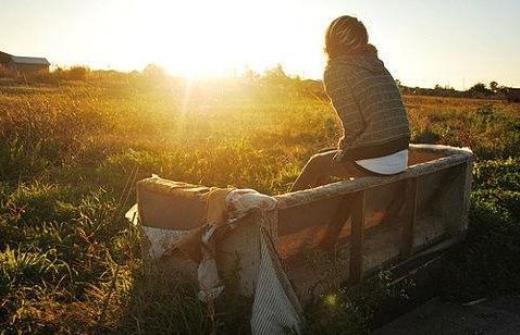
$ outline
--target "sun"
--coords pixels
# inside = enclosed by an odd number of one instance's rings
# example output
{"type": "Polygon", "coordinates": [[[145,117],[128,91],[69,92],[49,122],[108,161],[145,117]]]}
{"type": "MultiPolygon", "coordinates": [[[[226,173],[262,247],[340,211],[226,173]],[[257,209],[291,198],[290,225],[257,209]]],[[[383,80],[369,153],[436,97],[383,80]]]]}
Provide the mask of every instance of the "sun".
{"type": "Polygon", "coordinates": [[[211,1],[152,1],[145,3],[141,3],[136,9],[138,16],[142,22],[139,28],[144,47],[140,51],[145,59],[147,54],[155,62],[166,68],[170,73],[181,74],[193,78],[226,75],[243,68],[247,64],[248,42],[255,34],[250,27],[246,26],[244,17],[239,14],[244,5],[239,2],[225,1],[221,2],[211,1]]]}
{"type": "Polygon", "coordinates": [[[114,66],[124,69],[144,68],[148,64],[153,63],[162,66],[171,74],[194,78],[219,77],[242,73],[246,68],[261,72],[282,63],[287,73],[313,77],[321,76],[323,63],[322,44],[322,36],[328,19],[316,17],[316,12],[306,7],[298,0],[289,0],[281,2],[275,0],[253,1],[223,0],[219,1],[201,0],[184,1],[170,0],[114,0],[119,5],[111,7],[106,5],[103,24],[108,22],[111,28],[100,33],[105,37],[106,41],[96,53],[99,59],[112,59],[114,66]]]}

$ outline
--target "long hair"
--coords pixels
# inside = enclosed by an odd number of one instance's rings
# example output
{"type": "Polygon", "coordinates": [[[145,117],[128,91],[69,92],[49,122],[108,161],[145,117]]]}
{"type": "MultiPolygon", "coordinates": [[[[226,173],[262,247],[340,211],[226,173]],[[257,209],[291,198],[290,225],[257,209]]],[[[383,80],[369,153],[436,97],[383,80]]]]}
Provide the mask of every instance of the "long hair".
{"type": "Polygon", "coordinates": [[[352,54],[360,54],[372,52],[377,52],[375,47],[368,43],[368,33],[366,28],[363,23],[356,18],[348,15],[344,15],[337,18],[331,22],[326,31],[325,38],[325,52],[329,59],[331,59],[341,55],[352,54]]]}

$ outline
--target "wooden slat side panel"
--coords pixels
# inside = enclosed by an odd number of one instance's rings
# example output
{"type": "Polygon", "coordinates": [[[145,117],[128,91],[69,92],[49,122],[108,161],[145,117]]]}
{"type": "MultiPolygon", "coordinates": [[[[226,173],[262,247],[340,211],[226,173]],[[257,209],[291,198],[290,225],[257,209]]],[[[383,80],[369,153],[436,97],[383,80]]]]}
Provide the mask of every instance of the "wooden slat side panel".
{"type": "Polygon", "coordinates": [[[340,240],[341,234],[345,227],[351,215],[353,195],[348,195],[341,197],[341,204],[336,210],[330,222],[326,225],[325,230],[325,234],[321,239],[319,243],[320,247],[324,249],[329,249],[334,247],[340,240]]]}
{"type": "Polygon", "coordinates": [[[464,164],[461,164],[426,175],[422,176],[418,178],[417,202],[416,217],[414,228],[414,241],[412,252],[413,253],[423,250],[438,242],[447,238],[456,237],[459,233],[463,224],[463,214],[465,187],[464,164]]]}
{"type": "MultiPolygon", "coordinates": [[[[350,240],[351,230],[351,224],[349,219],[351,211],[352,197],[356,194],[350,194],[330,200],[322,200],[315,202],[310,206],[306,205],[280,210],[277,224],[278,234],[277,249],[283,259],[288,258],[314,248],[320,248],[324,250],[330,250],[336,245],[340,246],[350,240]]],[[[393,235],[400,235],[399,220],[395,217],[402,206],[401,194],[404,194],[405,180],[395,183],[381,186],[376,188],[370,189],[365,192],[365,229],[371,229],[382,224],[394,230],[393,235]]],[[[390,256],[394,254],[394,249],[398,252],[399,243],[393,242],[396,238],[392,236],[392,246],[386,245],[390,256]]],[[[369,257],[364,260],[368,268],[381,259],[380,255],[375,258],[369,257]]]]}
{"type": "Polygon", "coordinates": [[[469,206],[469,193],[466,191],[472,187],[467,185],[467,168],[468,164],[464,164],[450,169],[455,178],[446,193],[443,198],[445,202],[444,206],[445,210],[445,218],[447,226],[447,233],[450,238],[459,238],[467,228],[467,217],[469,206]]]}
{"type": "Polygon", "coordinates": [[[417,205],[417,195],[418,183],[417,178],[412,178],[407,181],[406,185],[405,202],[405,211],[403,216],[402,227],[402,234],[400,256],[401,259],[404,259],[410,256],[412,252],[414,237],[414,228],[416,219],[417,205]]]}
{"type": "MultiPolygon", "coordinates": [[[[329,227],[334,220],[335,214],[345,206],[343,199],[339,198],[325,201],[317,201],[309,205],[296,207],[278,211],[276,244],[277,251],[283,259],[302,253],[306,250],[311,250],[315,248],[319,248],[323,241],[326,237],[329,227]]],[[[340,236],[347,237],[350,233],[350,227],[344,226],[340,236]]]]}
{"type": "Polygon", "coordinates": [[[339,207],[343,206],[343,198],[340,196],[333,198],[320,200],[301,206],[279,210],[279,219],[278,234],[281,236],[297,233],[309,227],[320,225],[327,225],[333,218],[339,207]]]}
{"type": "Polygon", "coordinates": [[[365,192],[360,192],[354,196],[352,204],[352,230],[351,241],[350,264],[350,273],[349,280],[352,284],[356,284],[360,282],[362,278],[363,270],[362,266],[363,264],[363,244],[365,224],[365,192]]]}

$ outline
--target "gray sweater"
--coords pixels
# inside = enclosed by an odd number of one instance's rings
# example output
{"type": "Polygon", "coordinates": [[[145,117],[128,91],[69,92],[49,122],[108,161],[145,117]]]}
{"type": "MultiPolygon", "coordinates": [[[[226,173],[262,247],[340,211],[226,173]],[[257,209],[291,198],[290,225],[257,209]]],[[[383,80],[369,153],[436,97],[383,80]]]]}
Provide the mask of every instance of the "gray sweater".
{"type": "Polygon", "coordinates": [[[343,124],[344,134],[339,143],[340,153],[336,156],[336,160],[346,160],[351,161],[385,156],[408,148],[410,133],[408,121],[405,108],[395,81],[375,52],[365,54],[347,55],[334,58],[328,62],[324,75],[324,82],[325,90],[331,99],[334,107],[343,124]]]}

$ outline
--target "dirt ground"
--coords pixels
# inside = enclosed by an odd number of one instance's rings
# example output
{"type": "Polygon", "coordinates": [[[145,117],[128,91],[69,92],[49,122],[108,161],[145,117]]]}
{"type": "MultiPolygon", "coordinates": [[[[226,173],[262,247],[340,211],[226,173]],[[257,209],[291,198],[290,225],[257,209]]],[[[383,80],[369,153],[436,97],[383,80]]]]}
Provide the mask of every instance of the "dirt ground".
{"type": "Polygon", "coordinates": [[[485,334],[499,335],[512,334],[520,334],[520,296],[510,296],[473,304],[460,305],[442,301],[437,298],[431,300],[408,313],[400,317],[389,324],[373,332],[374,335],[383,335],[396,334],[409,335],[468,334],[476,335],[485,334]]]}

